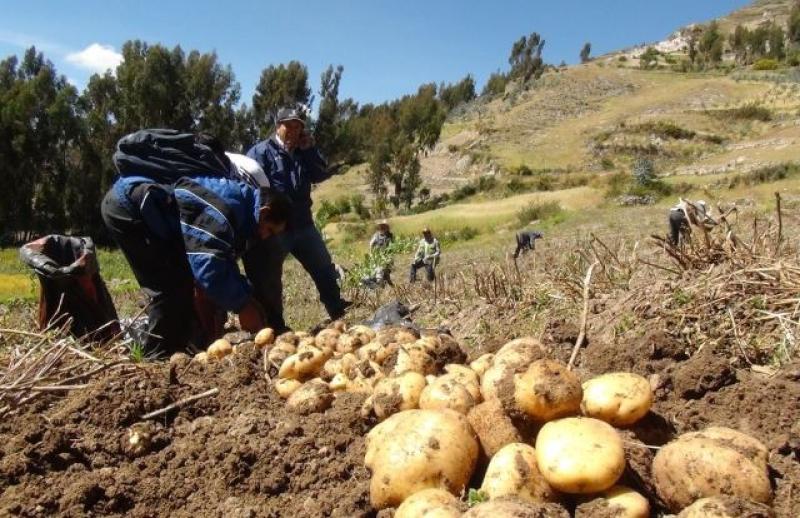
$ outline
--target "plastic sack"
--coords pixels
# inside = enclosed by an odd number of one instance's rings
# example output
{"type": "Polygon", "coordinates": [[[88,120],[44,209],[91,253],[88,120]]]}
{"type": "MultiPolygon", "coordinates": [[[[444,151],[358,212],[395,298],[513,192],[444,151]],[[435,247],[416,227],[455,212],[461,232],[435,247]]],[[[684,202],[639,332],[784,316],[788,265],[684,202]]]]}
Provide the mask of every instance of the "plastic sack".
{"type": "Polygon", "coordinates": [[[54,323],[58,326],[70,319],[69,329],[74,336],[95,341],[105,341],[119,334],[120,330],[116,309],[100,273],[93,241],[87,237],[71,237],[59,235],[49,235],[26,244],[20,248],[20,260],[33,269],[39,279],[41,288],[39,300],[38,325],[43,329],[54,323]]]}

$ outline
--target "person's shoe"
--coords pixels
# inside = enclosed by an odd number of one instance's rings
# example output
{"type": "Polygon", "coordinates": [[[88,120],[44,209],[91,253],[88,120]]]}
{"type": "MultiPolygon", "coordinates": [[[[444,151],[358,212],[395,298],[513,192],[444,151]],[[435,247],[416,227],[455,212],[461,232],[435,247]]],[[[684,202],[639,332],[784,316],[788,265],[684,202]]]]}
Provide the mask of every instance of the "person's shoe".
{"type": "Polygon", "coordinates": [[[353,305],[352,301],[344,300],[346,299],[341,299],[339,304],[337,308],[329,313],[331,320],[337,320],[341,318],[345,315],[347,309],[353,305]]]}

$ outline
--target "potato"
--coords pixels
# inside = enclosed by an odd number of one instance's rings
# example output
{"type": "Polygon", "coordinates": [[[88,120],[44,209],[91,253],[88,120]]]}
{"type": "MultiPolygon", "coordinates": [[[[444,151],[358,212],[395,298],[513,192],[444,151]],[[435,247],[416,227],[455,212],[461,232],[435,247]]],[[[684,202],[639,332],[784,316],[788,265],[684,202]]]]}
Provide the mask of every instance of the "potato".
{"type": "Polygon", "coordinates": [[[583,384],[583,399],[581,403],[581,410],[583,415],[599,419],[618,427],[630,426],[647,414],[653,402],[653,394],[649,381],[638,374],[623,372],[605,374],[589,380],[583,384]]]}
{"type": "Polygon", "coordinates": [[[346,391],[348,392],[368,394],[371,395],[374,391],[374,387],[375,383],[370,380],[364,378],[358,377],[359,378],[352,379],[348,381],[346,391]]]}
{"type": "Polygon", "coordinates": [[[397,351],[395,363],[392,369],[391,374],[395,376],[408,372],[416,372],[425,375],[435,373],[435,365],[433,360],[423,349],[406,346],[401,346],[397,351]]]}
{"type": "Polygon", "coordinates": [[[259,348],[263,348],[270,345],[274,343],[276,338],[274,330],[271,328],[262,328],[256,335],[254,339],[255,345],[259,348]]]}
{"type": "Polygon", "coordinates": [[[451,336],[447,334],[439,334],[438,336],[428,335],[414,342],[414,345],[422,347],[434,361],[437,371],[443,369],[446,364],[464,363],[467,358],[465,351],[457,341],[451,336]]]}
{"type": "Polygon", "coordinates": [[[334,392],[339,392],[346,391],[350,381],[343,373],[338,373],[329,380],[328,384],[330,389],[334,392]]]}
{"type": "Polygon", "coordinates": [[[546,356],[546,352],[540,341],[532,337],[523,337],[512,340],[499,349],[494,356],[493,365],[501,364],[514,365],[529,363],[546,356]]]}
{"type": "Polygon", "coordinates": [[[217,339],[209,346],[207,350],[207,354],[209,359],[221,359],[233,352],[233,348],[231,344],[228,340],[224,339],[217,339]]]}
{"type": "Polygon", "coordinates": [[[344,321],[340,320],[336,320],[332,322],[328,325],[329,330],[330,329],[334,329],[340,332],[341,333],[345,333],[347,329],[346,323],[344,321]]]}
{"type": "Polygon", "coordinates": [[[569,518],[569,514],[566,509],[555,503],[536,503],[522,500],[515,497],[500,497],[477,505],[462,515],[463,518],[569,518]]]}
{"type": "Polygon", "coordinates": [[[379,365],[373,361],[365,360],[357,362],[350,368],[350,377],[361,377],[377,381],[385,377],[379,365]]]}
{"type": "Polygon", "coordinates": [[[373,397],[373,404],[376,416],[380,419],[384,419],[398,412],[418,408],[421,394],[426,384],[425,378],[417,372],[407,372],[399,376],[381,379],[375,386],[373,397]]]}
{"type": "Polygon", "coordinates": [[[359,360],[374,359],[375,355],[380,348],[381,350],[384,346],[378,342],[373,341],[358,348],[353,352],[359,360]]]}
{"type": "Polygon", "coordinates": [[[523,443],[512,443],[505,446],[492,457],[485,474],[481,489],[491,499],[506,496],[515,496],[526,501],[538,502],[557,501],[557,495],[542,475],[537,466],[535,448],[523,443]]]}
{"type": "Polygon", "coordinates": [[[338,339],[336,348],[336,352],[341,353],[351,353],[355,352],[358,348],[362,346],[362,342],[358,337],[352,336],[348,334],[342,334],[338,339]]]}
{"type": "Polygon", "coordinates": [[[713,497],[700,499],[684,509],[677,516],[677,518],[738,518],[742,517],[753,518],[773,518],[775,515],[774,511],[765,505],[734,497],[727,496],[723,497],[713,497]]]}
{"type": "Polygon", "coordinates": [[[275,342],[285,342],[290,343],[296,346],[300,339],[296,332],[288,331],[276,337],[275,342]]]}
{"type": "Polygon", "coordinates": [[[293,379],[277,379],[274,384],[275,389],[281,397],[285,399],[292,395],[302,384],[300,381],[293,379]]]}
{"type": "Polygon", "coordinates": [[[495,354],[492,364],[484,373],[481,380],[481,391],[483,399],[487,400],[499,397],[498,388],[498,383],[514,374],[515,370],[524,368],[535,361],[544,357],[544,350],[538,340],[531,338],[521,338],[510,341],[495,354]]]}
{"type": "Polygon", "coordinates": [[[558,361],[542,359],[532,363],[525,372],[514,377],[514,400],[517,407],[529,417],[537,422],[542,423],[555,419],[579,413],[582,396],[580,380],[576,375],[568,370],[566,365],[558,361]]]}
{"type": "Polygon", "coordinates": [[[731,429],[712,426],[704,431],[684,434],[660,449],[653,460],[653,479],[658,493],[671,511],[676,512],[689,505],[699,498],[728,495],[768,504],[772,498],[767,462],[768,451],[765,446],[755,439],[731,429]]]}
{"type": "Polygon", "coordinates": [[[454,496],[450,493],[442,489],[434,488],[430,488],[417,492],[405,499],[395,512],[394,518],[459,518],[461,515],[461,502],[454,496]]]}
{"type": "Polygon", "coordinates": [[[193,357],[193,361],[195,361],[204,364],[208,363],[208,356],[207,352],[203,351],[198,353],[193,357]]]}
{"type": "Polygon", "coordinates": [[[294,391],[289,397],[287,401],[287,408],[295,411],[301,414],[307,414],[317,412],[322,412],[329,408],[333,399],[333,395],[327,383],[319,379],[315,379],[305,383],[294,391]]]}
{"type": "Polygon", "coordinates": [[[372,473],[370,484],[370,500],[373,507],[379,509],[397,506],[414,493],[429,488],[440,488],[460,496],[473,473],[478,454],[478,443],[465,417],[453,411],[409,410],[394,415],[367,435],[367,448],[365,463],[372,473]]]}
{"type": "Polygon", "coordinates": [[[614,516],[620,518],[649,518],[650,514],[650,506],[648,501],[645,497],[633,490],[625,486],[619,485],[615,485],[602,493],[598,498],[577,506],[575,518],[591,518],[598,515],[607,516],[614,516]]]}
{"type": "Polygon", "coordinates": [[[341,333],[334,329],[324,329],[319,332],[315,338],[315,345],[321,350],[327,350],[331,352],[335,351],[337,347],[339,337],[341,333]]]}
{"type": "Polygon", "coordinates": [[[376,334],[374,330],[367,326],[361,325],[356,325],[347,330],[347,334],[353,337],[358,338],[361,344],[367,344],[375,338],[376,334]]]}
{"type": "Polygon", "coordinates": [[[295,331],[294,334],[297,339],[300,340],[307,338],[313,338],[310,334],[309,332],[303,331],[295,331]]]}
{"type": "Polygon", "coordinates": [[[447,375],[453,377],[466,386],[469,385],[475,387],[476,391],[474,396],[478,397],[480,394],[480,378],[472,369],[464,365],[458,364],[447,364],[444,369],[447,375]]]}
{"type": "Polygon", "coordinates": [[[286,359],[295,353],[288,351],[284,348],[276,346],[269,350],[267,357],[269,363],[279,369],[286,359]]]}
{"type": "Polygon", "coordinates": [[[494,354],[488,353],[481,356],[472,362],[469,365],[472,370],[476,373],[479,378],[481,378],[492,363],[494,358],[494,354]]]}
{"type": "Polygon", "coordinates": [[[324,353],[315,348],[313,350],[309,349],[302,352],[298,352],[285,359],[279,370],[278,376],[281,378],[287,378],[296,379],[301,381],[313,377],[319,373],[326,360],[324,353]]]}
{"type": "Polygon", "coordinates": [[[477,405],[468,412],[467,417],[469,422],[479,439],[483,450],[488,457],[492,457],[503,447],[508,444],[522,442],[523,438],[519,431],[505,412],[499,400],[493,399],[477,405]]]}
{"type": "Polygon", "coordinates": [[[475,406],[475,400],[468,389],[462,384],[455,379],[441,377],[434,380],[433,383],[425,387],[422,391],[419,402],[419,408],[435,410],[440,409],[450,409],[466,415],[471,408],[475,406]]]}
{"type": "Polygon", "coordinates": [[[573,494],[589,494],[606,490],[615,484],[625,469],[625,459],[622,441],[618,433],[607,423],[590,417],[566,418],[549,422],[542,427],[536,439],[535,447],[537,463],[546,480],[557,490],[573,494]]]}

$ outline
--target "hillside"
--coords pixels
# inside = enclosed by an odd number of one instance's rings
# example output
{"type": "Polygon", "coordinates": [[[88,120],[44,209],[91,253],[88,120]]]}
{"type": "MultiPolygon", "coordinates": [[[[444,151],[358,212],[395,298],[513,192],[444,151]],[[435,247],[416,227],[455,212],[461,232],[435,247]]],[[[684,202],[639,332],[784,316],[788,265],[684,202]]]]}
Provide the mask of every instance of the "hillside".
{"type": "MultiPolygon", "coordinates": [[[[693,196],[692,189],[699,194],[728,175],[745,174],[800,161],[800,77],[794,69],[760,72],[742,68],[729,72],[676,72],[668,66],[646,71],[625,57],[632,51],[620,51],[583,65],[551,69],[526,89],[509,83],[504,95],[491,98],[482,97],[454,111],[446,121],[437,145],[421,159],[421,177],[432,194],[457,194],[456,203],[440,209],[393,219],[404,232],[429,223],[442,231],[453,231],[468,224],[485,240],[499,239],[493,229],[511,231],[523,224],[517,217],[519,210],[538,202],[557,201],[569,212],[583,211],[590,207],[612,207],[604,197],[615,174],[629,175],[635,159],[644,155],[653,162],[656,173],[693,196]],[[480,179],[489,188],[477,187],[480,179]]],[[[760,1],[719,19],[723,32],[739,24],[753,25],[769,19],[784,24],[791,4],[790,0],[760,1]]],[[[358,191],[369,198],[363,166],[318,188],[315,195],[317,201],[341,198],[358,191]]],[[[327,230],[336,242],[361,237],[365,231],[350,227],[345,217],[345,224],[332,224],[327,230]]]]}

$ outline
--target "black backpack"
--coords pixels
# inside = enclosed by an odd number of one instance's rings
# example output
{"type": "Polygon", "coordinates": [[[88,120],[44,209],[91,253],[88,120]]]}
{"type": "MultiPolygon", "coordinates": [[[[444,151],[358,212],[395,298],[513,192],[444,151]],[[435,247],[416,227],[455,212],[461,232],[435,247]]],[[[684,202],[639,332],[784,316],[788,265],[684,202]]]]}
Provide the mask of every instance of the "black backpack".
{"type": "Polygon", "coordinates": [[[169,129],[143,129],[125,136],[119,140],[113,160],[120,176],[142,176],[163,184],[172,184],[182,177],[209,176],[227,177],[229,174],[230,162],[222,150],[216,152],[200,140],[197,135],[169,129]]]}

